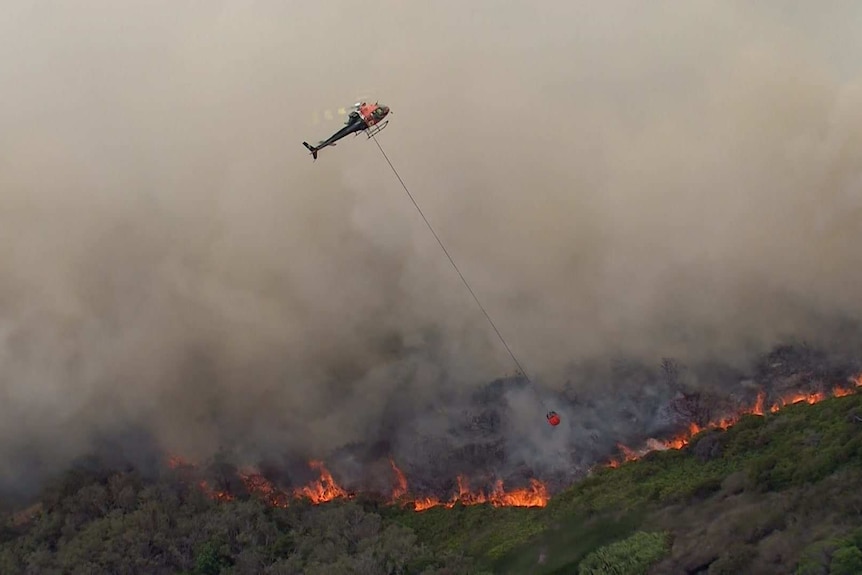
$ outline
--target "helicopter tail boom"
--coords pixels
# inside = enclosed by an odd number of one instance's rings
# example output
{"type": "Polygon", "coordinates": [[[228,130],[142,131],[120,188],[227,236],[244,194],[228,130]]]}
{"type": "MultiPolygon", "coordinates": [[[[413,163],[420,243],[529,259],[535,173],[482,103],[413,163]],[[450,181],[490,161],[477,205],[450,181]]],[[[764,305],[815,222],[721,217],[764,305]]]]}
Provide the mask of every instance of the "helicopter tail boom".
{"type": "Polygon", "coordinates": [[[306,142],[303,142],[303,145],[310,151],[312,156],[315,161],[317,158],[318,149],[314,147],[313,147],[306,142]]]}

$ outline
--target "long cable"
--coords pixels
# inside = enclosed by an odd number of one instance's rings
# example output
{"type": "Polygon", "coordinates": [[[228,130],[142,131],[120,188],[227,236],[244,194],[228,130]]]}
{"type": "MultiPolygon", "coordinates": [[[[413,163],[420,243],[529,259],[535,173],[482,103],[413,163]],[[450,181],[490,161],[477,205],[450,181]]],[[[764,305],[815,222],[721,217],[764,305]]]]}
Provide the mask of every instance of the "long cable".
{"type": "Polygon", "coordinates": [[[527,381],[532,384],[532,382],[526,371],[518,360],[503,336],[482,304],[453,259],[411,193],[396,169],[377,140],[373,135],[372,138],[394,174],[420,214],[428,227],[464,284],[483,313],[491,326],[516,365],[527,381]]]}

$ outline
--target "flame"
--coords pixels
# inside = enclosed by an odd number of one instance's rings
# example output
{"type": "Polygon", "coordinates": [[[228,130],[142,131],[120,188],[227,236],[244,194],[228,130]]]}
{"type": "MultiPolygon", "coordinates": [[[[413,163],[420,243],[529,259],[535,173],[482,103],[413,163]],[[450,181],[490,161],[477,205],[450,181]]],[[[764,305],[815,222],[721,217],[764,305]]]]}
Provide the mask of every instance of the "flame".
{"type": "MultiPolygon", "coordinates": [[[[489,503],[494,506],[542,507],[546,506],[549,499],[547,488],[543,483],[535,479],[530,479],[530,486],[522,488],[506,491],[502,480],[497,479],[492,490],[486,493],[484,490],[472,491],[469,486],[469,481],[464,475],[457,475],[457,492],[447,501],[442,501],[436,497],[426,497],[414,498],[406,502],[412,504],[414,511],[421,511],[440,506],[451,508],[457,504],[466,505],[477,505],[489,503]]],[[[389,460],[396,477],[396,484],[393,489],[392,496],[392,504],[405,499],[408,493],[407,478],[391,458],[389,460]]]]}
{"type": "MultiPolygon", "coordinates": [[[[494,506],[545,507],[550,498],[546,485],[537,479],[530,479],[528,486],[507,491],[502,480],[496,479],[489,490],[472,490],[466,477],[462,475],[457,476],[457,491],[447,501],[434,496],[416,497],[410,495],[406,474],[389,458],[394,477],[390,503],[411,505],[418,512],[437,507],[451,508],[459,504],[466,506],[488,504],[494,506]]],[[[736,423],[744,415],[764,416],[767,412],[775,412],[786,406],[806,402],[810,404],[817,403],[829,397],[841,397],[856,393],[862,386],[862,374],[851,378],[853,387],[836,386],[831,392],[793,393],[781,398],[766,409],[766,393],[761,390],[752,406],[743,409],[737,414],[713,421],[703,427],[691,422],[685,431],[667,440],[649,439],[642,448],[636,450],[618,443],[621,455],[605,464],[610,467],[617,467],[625,462],[637,460],[649,452],[671,449],[680,449],[689,444],[694,436],[706,429],[727,429],[736,423]]],[[[322,461],[309,461],[309,467],[319,473],[318,479],[290,492],[280,489],[262,475],[254,470],[239,471],[239,477],[248,491],[261,497],[270,505],[278,507],[287,507],[291,499],[305,498],[316,504],[354,496],[338,485],[322,461]]],[[[216,491],[205,481],[198,481],[199,488],[210,498],[217,501],[232,501],[236,496],[226,491],[216,491]]],[[[194,465],[179,456],[173,455],[167,458],[167,465],[172,469],[185,468],[194,469],[194,465]]]]}
{"type": "Polygon", "coordinates": [[[754,415],[763,416],[764,414],[765,392],[761,390],[758,394],[757,399],[755,404],[748,413],[754,415]]]}
{"type": "Polygon", "coordinates": [[[431,497],[417,499],[413,501],[414,506],[414,510],[418,512],[426,510],[441,505],[439,499],[431,497]]]}
{"type": "Polygon", "coordinates": [[[348,498],[348,493],[337,484],[330,473],[321,461],[310,461],[309,466],[320,473],[320,478],[308,485],[297,490],[295,493],[297,496],[309,498],[313,503],[318,504],[331,501],[337,498],[348,498]]]}
{"type": "Polygon", "coordinates": [[[253,493],[263,498],[270,506],[286,508],[289,504],[289,497],[287,493],[277,488],[261,474],[249,471],[239,473],[242,481],[249,493],[253,493]]]}
{"type": "MultiPolygon", "coordinates": [[[[839,386],[834,388],[832,392],[834,397],[843,397],[857,392],[857,389],[839,386]]],[[[850,379],[855,387],[862,387],[862,374],[850,379]]]]}
{"type": "Polygon", "coordinates": [[[391,466],[396,477],[396,484],[393,488],[392,493],[392,501],[397,500],[403,497],[407,494],[407,480],[404,474],[397,466],[392,458],[390,456],[389,461],[391,466]]]}
{"type": "Polygon", "coordinates": [[[496,506],[545,507],[549,499],[549,495],[545,484],[538,480],[530,478],[530,487],[518,489],[508,492],[503,491],[503,481],[498,480],[495,485],[495,490],[491,497],[491,501],[492,505],[496,506]]]}
{"type": "MultiPolygon", "coordinates": [[[[754,404],[750,407],[742,409],[739,414],[729,416],[709,423],[706,427],[701,427],[694,423],[690,423],[688,430],[673,438],[663,441],[653,439],[647,440],[647,445],[639,450],[634,450],[622,444],[617,444],[622,455],[608,461],[605,466],[613,468],[619,467],[622,463],[635,460],[652,451],[664,449],[680,449],[688,445],[693,437],[705,429],[720,429],[725,430],[738,422],[743,415],[751,415],[764,416],[766,411],[765,406],[766,395],[764,391],[760,391],[754,404]]],[[[805,402],[809,404],[814,404],[830,397],[826,392],[821,391],[809,393],[795,392],[780,399],[771,405],[768,411],[774,413],[787,406],[805,402]]],[[[840,386],[836,386],[831,390],[831,397],[843,397],[857,392],[858,390],[840,386]]],[[[856,387],[862,387],[862,374],[850,379],[856,387]]]]}
{"type": "Polygon", "coordinates": [[[454,506],[454,504],[459,502],[465,505],[473,505],[485,503],[487,502],[487,498],[484,492],[480,490],[474,493],[470,491],[469,482],[463,475],[457,475],[458,493],[448,505],[454,506]]]}
{"type": "Polygon", "coordinates": [[[451,508],[458,504],[466,506],[489,504],[495,507],[545,507],[550,499],[546,485],[539,480],[530,479],[530,486],[507,491],[502,480],[498,479],[494,482],[493,488],[487,492],[481,489],[474,491],[470,489],[468,479],[461,474],[457,478],[458,490],[448,501],[443,502],[437,498],[429,497],[413,500],[414,511],[422,511],[439,506],[451,508]]]}
{"type": "MultiPolygon", "coordinates": [[[[390,503],[411,505],[416,512],[440,506],[451,508],[458,504],[465,505],[489,504],[493,506],[544,507],[550,498],[547,488],[540,480],[530,479],[529,486],[506,491],[502,480],[497,479],[490,490],[471,490],[468,479],[462,475],[457,476],[457,492],[448,500],[444,501],[436,497],[410,497],[408,489],[407,478],[391,457],[389,461],[395,476],[390,503]]],[[[321,461],[311,461],[308,466],[320,473],[320,478],[290,492],[278,488],[261,474],[251,469],[238,471],[239,477],[248,492],[262,498],[267,504],[277,507],[288,507],[291,499],[305,498],[316,504],[353,496],[337,484],[332,475],[321,461]]],[[[231,501],[235,499],[234,495],[225,491],[217,491],[211,488],[206,480],[200,480],[197,486],[210,498],[217,501],[231,501]]],[[[173,468],[180,466],[193,467],[180,457],[170,456],[167,463],[173,468]]]]}
{"type": "Polygon", "coordinates": [[[198,483],[201,490],[205,495],[211,499],[222,502],[231,501],[234,499],[234,496],[229,493],[225,491],[216,491],[212,489],[209,485],[207,481],[203,480],[198,483]]]}
{"type": "MultiPolygon", "coordinates": [[[[238,475],[247,491],[260,497],[272,506],[281,507],[288,507],[291,498],[306,498],[317,504],[329,501],[338,498],[347,498],[351,496],[335,482],[331,474],[321,461],[310,461],[309,467],[319,472],[320,478],[290,493],[277,487],[263,475],[252,469],[238,470],[238,475]]],[[[206,480],[199,480],[197,485],[207,497],[217,501],[233,501],[236,497],[227,491],[218,491],[213,489],[206,480]]],[[[186,468],[194,470],[195,466],[178,455],[172,455],[167,458],[166,465],[172,469],[186,468]]]]}
{"type": "Polygon", "coordinates": [[[622,463],[635,460],[639,458],[643,455],[638,453],[626,446],[621,443],[617,443],[618,448],[622,454],[621,458],[611,460],[608,465],[615,468],[619,466],[622,463]]]}
{"type": "Polygon", "coordinates": [[[796,393],[781,399],[770,408],[770,412],[775,413],[785,406],[805,402],[812,404],[818,403],[827,397],[825,393],[821,392],[807,394],[803,393],[796,393]]]}

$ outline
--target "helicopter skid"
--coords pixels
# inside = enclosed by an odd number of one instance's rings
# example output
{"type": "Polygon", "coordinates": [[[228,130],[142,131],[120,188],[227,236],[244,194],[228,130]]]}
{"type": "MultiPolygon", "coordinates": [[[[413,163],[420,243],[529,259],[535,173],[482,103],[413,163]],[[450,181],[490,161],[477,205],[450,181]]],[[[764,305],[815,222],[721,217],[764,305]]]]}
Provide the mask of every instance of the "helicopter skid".
{"type": "Polygon", "coordinates": [[[378,124],[366,130],[369,139],[380,133],[388,124],[388,120],[387,120],[381,124],[378,124]]]}

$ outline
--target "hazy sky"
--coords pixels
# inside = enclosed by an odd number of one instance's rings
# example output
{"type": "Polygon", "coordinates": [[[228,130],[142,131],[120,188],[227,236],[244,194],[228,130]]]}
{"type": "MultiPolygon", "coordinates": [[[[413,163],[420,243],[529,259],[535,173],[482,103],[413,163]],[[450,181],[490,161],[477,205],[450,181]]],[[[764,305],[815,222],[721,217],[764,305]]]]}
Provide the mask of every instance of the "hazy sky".
{"type": "Polygon", "coordinates": [[[225,434],[237,435],[261,451],[304,446],[319,453],[367,435],[394,404],[426,408],[446,389],[469,389],[514,369],[509,359],[377,150],[364,136],[347,139],[312,162],[300,142],[325,139],[340,123],[312,124],[312,113],[345,105],[366,94],[395,111],[379,140],[519,358],[544,388],[560,388],[568,362],[616,353],[636,357],[731,358],[789,335],[824,335],[835,318],[860,319],[862,274],[862,71],[860,65],[862,6],[857,2],[503,2],[490,0],[267,2],[187,1],[91,2],[6,2],[0,9],[0,378],[0,472],[15,476],[22,451],[60,461],[87,450],[93,437],[136,423],[152,431],[166,447],[206,455],[225,434]]]}

